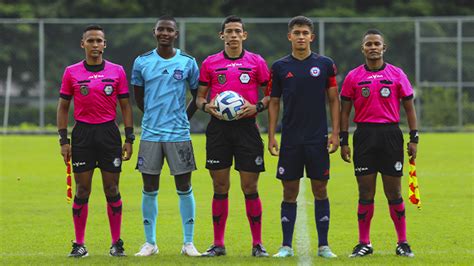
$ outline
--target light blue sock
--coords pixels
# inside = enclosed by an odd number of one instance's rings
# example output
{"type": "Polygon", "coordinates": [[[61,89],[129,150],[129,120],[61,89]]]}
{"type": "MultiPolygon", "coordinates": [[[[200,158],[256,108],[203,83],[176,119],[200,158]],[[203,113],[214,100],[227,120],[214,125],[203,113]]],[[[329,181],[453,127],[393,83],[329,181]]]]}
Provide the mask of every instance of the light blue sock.
{"type": "Polygon", "coordinates": [[[183,231],[184,239],[184,243],[193,242],[194,231],[195,215],[195,201],[192,189],[192,187],[187,191],[177,191],[180,199],[179,204],[180,212],[182,220],[183,231]]]}
{"type": "Polygon", "coordinates": [[[158,191],[147,192],[143,191],[142,198],[142,208],[143,220],[146,242],[152,244],[156,244],[156,221],[158,213],[158,204],[157,199],[158,191]]]}

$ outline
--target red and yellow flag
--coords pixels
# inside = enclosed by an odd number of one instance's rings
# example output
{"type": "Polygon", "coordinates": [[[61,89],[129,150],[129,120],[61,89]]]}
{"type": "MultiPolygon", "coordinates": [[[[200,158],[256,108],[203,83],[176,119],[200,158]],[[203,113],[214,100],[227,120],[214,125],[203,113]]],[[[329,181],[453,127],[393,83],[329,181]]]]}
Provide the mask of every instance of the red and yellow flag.
{"type": "Polygon", "coordinates": [[[416,172],[416,167],[415,160],[412,156],[409,161],[410,166],[409,169],[409,199],[411,203],[416,204],[418,209],[421,210],[421,202],[419,189],[417,177],[416,172]]]}
{"type": "Polygon", "coordinates": [[[71,175],[71,163],[72,162],[68,161],[66,171],[66,175],[67,193],[67,198],[66,198],[68,203],[71,203],[72,196],[72,192],[71,175]]]}

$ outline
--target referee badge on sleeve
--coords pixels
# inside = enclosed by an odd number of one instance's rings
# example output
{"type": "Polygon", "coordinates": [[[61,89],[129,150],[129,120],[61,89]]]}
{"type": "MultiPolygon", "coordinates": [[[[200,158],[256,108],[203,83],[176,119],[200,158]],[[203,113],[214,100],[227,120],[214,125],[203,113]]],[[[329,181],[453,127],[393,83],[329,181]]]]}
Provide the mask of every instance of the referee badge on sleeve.
{"type": "Polygon", "coordinates": [[[370,96],[370,89],[367,87],[363,87],[361,90],[361,92],[362,96],[366,98],[370,96]]]}

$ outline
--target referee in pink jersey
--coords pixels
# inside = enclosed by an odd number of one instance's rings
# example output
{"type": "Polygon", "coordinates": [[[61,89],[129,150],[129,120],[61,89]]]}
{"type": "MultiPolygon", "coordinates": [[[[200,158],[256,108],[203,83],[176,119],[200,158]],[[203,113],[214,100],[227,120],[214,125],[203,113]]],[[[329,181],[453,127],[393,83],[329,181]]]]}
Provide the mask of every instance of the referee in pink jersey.
{"type": "Polygon", "coordinates": [[[404,154],[403,149],[403,135],[399,127],[400,115],[400,104],[401,102],[406,112],[410,134],[410,139],[408,145],[408,155],[415,158],[417,151],[418,135],[416,114],[413,101],[413,89],[405,73],[399,68],[383,61],[383,55],[387,48],[382,33],[375,29],[367,31],[363,37],[361,49],[365,57],[365,63],[350,71],[344,81],[341,93],[342,106],[341,113],[341,158],[348,163],[352,160],[348,140],[349,115],[353,104],[355,111],[354,122],[358,125],[354,135],[354,168],[359,190],[358,218],[359,236],[359,242],[354,248],[350,257],[362,257],[373,253],[373,249],[370,239],[370,225],[374,210],[374,199],[376,188],[376,173],[381,172],[385,195],[388,201],[390,215],[394,223],[398,239],[396,249],[396,255],[407,257],[413,257],[414,255],[407,241],[406,232],[405,208],[401,193],[401,177],[403,173],[404,154]]]}
{"type": "Polygon", "coordinates": [[[265,61],[261,56],[243,49],[243,42],[248,38],[242,19],[236,16],[227,16],[221,26],[220,37],[225,47],[223,51],[207,57],[201,65],[198,93],[196,102],[198,107],[212,116],[206,131],[206,166],[213,180],[214,190],[214,195],[212,203],[212,210],[214,230],[214,244],[202,255],[210,257],[225,255],[224,235],[228,211],[228,193],[230,185],[230,168],[235,158],[235,168],[240,174],[242,192],[245,194],[245,203],[252,236],[252,256],[263,257],[269,256],[262,244],[261,235],[261,227],[262,207],[257,188],[259,173],[265,171],[263,155],[264,146],[255,119],[256,115],[267,108],[269,99],[265,89],[269,79],[269,71],[265,61]],[[221,121],[213,103],[216,96],[226,90],[234,91],[242,95],[245,100],[242,112],[236,121],[221,121]],[[258,98],[259,87],[266,95],[260,102],[258,98]],[[206,100],[209,91],[211,102],[206,100]]]}
{"type": "Polygon", "coordinates": [[[85,230],[88,214],[88,202],[94,169],[98,167],[101,171],[104,191],[107,201],[107,210],[112,240],[112,245],[109,252],[111,256],[125,256],[123,242],[120,238],[122,215],[122,203],[119,188],[119,179],[122,162],[130,159],[132,152],[132,145],[134,140],[132,114],[131,106],[129,102],[129,92],[127,79],[123,67],[103,59],[103,54],[106,44],[104,30],[99,25],[91,25],[84,29],[80,46],[85,50],[85,59],[66,68],[63,75],[57,112],[57,125],[60,138],[61,154],[66,164],[71,158],[76,186],[76,190],[72,209],[75,234],[75,240],[69,257],[84,257],[89,255],[84,243],[85,230]],[[117,100],[120,104],[126,137],[123,147],[120,133],[115,121],[117,100]],[[70,141],[67,131],[69,107],[72,99],[74,99],[74,118],[75,122],[70,141]]]}

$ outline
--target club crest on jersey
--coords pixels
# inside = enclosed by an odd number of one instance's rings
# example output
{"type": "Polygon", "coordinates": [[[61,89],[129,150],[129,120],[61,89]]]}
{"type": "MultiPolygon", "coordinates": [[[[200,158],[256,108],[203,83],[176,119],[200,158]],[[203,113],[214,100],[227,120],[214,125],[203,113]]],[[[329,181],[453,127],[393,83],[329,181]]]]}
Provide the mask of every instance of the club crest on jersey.
{"type": "Polygon", "coordinates": [[[389,88],[387,87],[383,87],[380,91],[381,96],[385,98],[388,98],[390,96],[391,92],[389,88]]]}
{"type": "Polygon", "coordinates": [[[320,69],[317,67],[312,67],[310,70],[310,75],[314,77],[318,77],[320,74],[320,69]]]}
{"type": "Polygon", "coordinates": [[[85,85],[81,85],[80,89],[80,93],[84,96],[88,95],[89,93],[89,88],[85,85]]]}
{"type": "Polygon", "coordinates": [[[367,87],[363,87],[361,91],[362,96],[366,98],[370,96],[370,89],[367,87]]]}
{"type": "Polygon", "coordinates": [[[108,96],[112,95],[112,94],[114,90],[112,85],[106,85],[104,88],[104,93],[108,96]]]}
{"type": "Polygon", "coordinates": [[[174,72],[173,77],[177,80],[182,80],[183,78],[183,71],[181,70],[174,70],[174,72]]]}
{"type": "Polygon", "coordinates": [[[218,83],[221,84],[227,83],[226,82],[226,75],[224,74],[219,74],[217,78],[218,79],[218,83]]]}
{"type": "Polygon", "coordinates": [[[242,84],[248,84],[250,80],[250,77],[248,73],[241,73],[241,74],[239,78],[242,84]]]}

